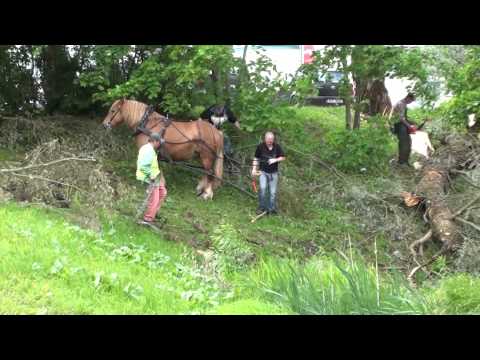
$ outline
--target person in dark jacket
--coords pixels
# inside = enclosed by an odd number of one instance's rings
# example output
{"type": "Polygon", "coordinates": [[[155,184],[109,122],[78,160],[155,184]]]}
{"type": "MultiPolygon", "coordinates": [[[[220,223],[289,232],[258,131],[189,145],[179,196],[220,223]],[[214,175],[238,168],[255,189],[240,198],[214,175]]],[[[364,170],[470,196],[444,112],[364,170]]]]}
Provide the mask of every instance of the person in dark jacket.
{"type": "MultiPolygon", "coordinates": [[[[229,122],[231,123],[239,129],[240,129],[239,122],[237,118],[230,109],[230,108],[225,105],[212,105],[200,114],[200,119],[210,122],[213,125],[218,129],[221,130],[224,123],[229,122]]],[[[224,151],[227,156],[231,156],[233,153],[230,139],[228,137],[225,133],[223,133],[224,139],[224,151]]]]}
{"type": "Polygon", "coordinates": [[[408,119],[407,114],[407,106],[415,100],[415,94],[409,93],[405,98],[401,100],[396,104],[392,110],[390,117],[395,121],[394,127],[394,131],[399,141],[399,151],[398,164],[405,166],[410,166],[409,162],[409,158],[411,153],[411,141],[410,134],[414,134],[417,129],[415,124],[408,119]]]}
{"type": "Polygon", "coordinates": [[[275,142],[275,135],[271,132],[267,132],[264,137],[264,141],[257,146],[254,160],[254,164],[259,164],[259,170],[255,165],[252,169],[252,176],[256,176],[259,175],[260,184],[259,201],[259,206],[257,210],[257,215],[266,212],[269,214],[277,214],[276,197],[279,177],[278,174],[278,163],[286,159],[284,152],[280,145],[275,142]]]}

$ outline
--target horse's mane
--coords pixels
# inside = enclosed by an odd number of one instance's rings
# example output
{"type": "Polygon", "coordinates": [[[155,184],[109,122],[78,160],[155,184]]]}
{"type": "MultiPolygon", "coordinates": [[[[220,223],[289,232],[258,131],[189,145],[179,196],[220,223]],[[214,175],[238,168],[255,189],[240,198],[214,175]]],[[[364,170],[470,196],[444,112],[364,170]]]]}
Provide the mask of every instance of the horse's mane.
{"type": "Polygon", "coordinates": [[[138,101],[134,100],[125,100],[124,104],[122,108],[124,118],[127,123],[130,127],[134,127],[140,120],[145,112],[147,105],[138,101]]]}

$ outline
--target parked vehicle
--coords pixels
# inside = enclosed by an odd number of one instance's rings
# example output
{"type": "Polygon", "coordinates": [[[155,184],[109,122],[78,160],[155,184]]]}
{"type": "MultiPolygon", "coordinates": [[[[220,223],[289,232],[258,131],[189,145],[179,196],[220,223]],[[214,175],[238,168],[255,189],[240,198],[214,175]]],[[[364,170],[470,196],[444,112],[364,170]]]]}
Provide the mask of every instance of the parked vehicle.
{"type": "Polygon", "coordinates": [[[336,71],[328,71],[325,75],[321,74],[319,76],[318,81],[316,84],[317,91],[317,95],[313,96],[307,98],[307,104],[313,105],[324,106],[339,106],[344,105],[344,99],[340,97],[339,93],[338,86],[343,77],[343,73],[336,71]]]}

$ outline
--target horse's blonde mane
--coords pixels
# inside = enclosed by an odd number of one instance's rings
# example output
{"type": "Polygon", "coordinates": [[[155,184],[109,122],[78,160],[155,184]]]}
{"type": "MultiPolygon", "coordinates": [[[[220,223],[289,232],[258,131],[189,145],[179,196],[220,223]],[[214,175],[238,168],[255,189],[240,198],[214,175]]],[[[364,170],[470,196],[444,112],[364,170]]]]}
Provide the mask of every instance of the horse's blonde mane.
{"type": "Polygon", "coordinates": [[[136,126],[141,119],[147,107],[147,105],[135,100],[125,100],[122,107],[122,111],[123,117],[128,126],[132,127],[136,126]]]}

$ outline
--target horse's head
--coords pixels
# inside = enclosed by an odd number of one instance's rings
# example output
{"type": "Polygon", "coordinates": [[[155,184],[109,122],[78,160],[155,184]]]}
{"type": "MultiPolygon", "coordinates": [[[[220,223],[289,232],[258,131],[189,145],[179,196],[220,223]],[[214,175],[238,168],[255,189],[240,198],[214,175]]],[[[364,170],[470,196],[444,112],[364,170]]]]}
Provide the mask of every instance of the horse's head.
{"type": "Polygon", "coordinates": [[[108,130],[112,129],[112,128],[117,126],[123,122],[124,122],[124,115],[122,112],[122,108],[125,102],[125,99],[121,99],[114,102],[110,108],[102,124],[108,130]]]}

